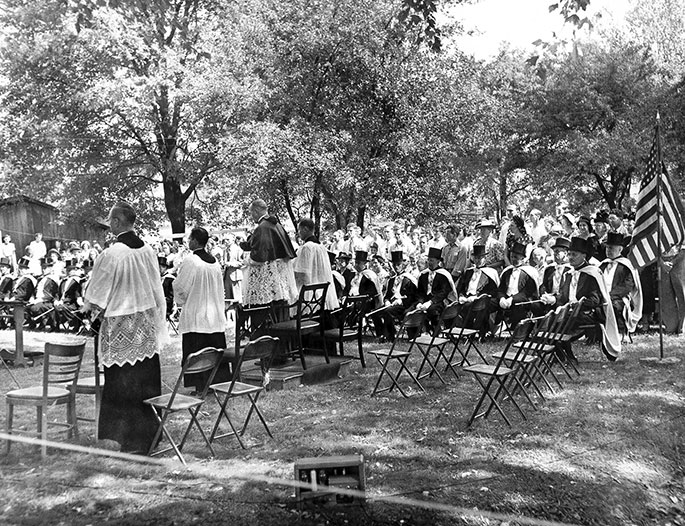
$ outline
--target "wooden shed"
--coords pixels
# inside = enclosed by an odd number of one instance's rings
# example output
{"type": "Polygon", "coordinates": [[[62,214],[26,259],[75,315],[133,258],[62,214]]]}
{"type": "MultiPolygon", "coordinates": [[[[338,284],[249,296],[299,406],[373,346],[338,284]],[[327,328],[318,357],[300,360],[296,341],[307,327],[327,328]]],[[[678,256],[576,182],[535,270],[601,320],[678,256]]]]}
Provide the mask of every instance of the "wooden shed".
{"type": "Polygon", "coordinates": [[[34,238],[35,233],[41,232],[48,249],[55,247],[56,241],[61,241],[63,248],[72,240],[87,240],[91,242],[96,239],[103,246],[108,226],[102,223],[89,221],[68,221],[61,216],[59,209],[54,206],[23,195],[20,195],[0,200],[0,229],[2,235],[9,234],[15,244],[18,258],[24,254],[24,249],[34,238]]]}

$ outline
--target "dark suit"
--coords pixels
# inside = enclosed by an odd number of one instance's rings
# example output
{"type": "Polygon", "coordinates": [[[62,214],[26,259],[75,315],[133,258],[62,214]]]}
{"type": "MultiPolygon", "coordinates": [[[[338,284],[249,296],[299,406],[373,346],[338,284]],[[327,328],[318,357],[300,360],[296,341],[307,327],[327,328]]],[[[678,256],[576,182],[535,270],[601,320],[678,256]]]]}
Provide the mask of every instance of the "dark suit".
{"type": "Polygon", "coordinates": [[[445,306],[445,302],[452,291],[452,287],[448,278],[436,270],[431,287],[428,287],[430,271],[424,270],[419,277],[417,289],[417,303],[425,303],[430,301],[430,305],[426,312],[430,331],[434,329],[445,306]]]}
{"type": "MultiPolygon", "coordinates": [[[[544,268],[542,280],[539,291],[540,295],[545,294],[553,294],[559,290],[554,291],[554,276],[557,269],[560,265],[556,264],[551,264],[544,268]]],[[[559,282],[559,288],[564,277],[573,268],[568,264],[564,264],[560,266],[563,268],[561,278],[559,282]]]]}
{"type": "Polygon", "coordinates": [[[55,305],[55,315],[53,319],[58,327],[62,323],[70,324],[72,329],[77,330],[81,322],[80,318],[76,312],[79,308],[77,299],[82,296],[82,290],[80,281],[77,277],[70,276],[63,280],[59,286],[59,297],[62,303],[55,305]]]}
{"type": "Polygon", "coordinates": [[[14,288],[12,295],[15,300],[27,302],[33,297],[35,290],[35,278],[27,276],[22,276],[15,281],[14,288]]]}
{"type": "Polygon", "coordinates": [[[473,302],[469,311],[468,307],[463,309],[462,319],[466,327],[479,330],[480,336],[482,339],[489,330],[489,315],[497,310],[498,287],[496,282],[483,271],[478,280],[475,295],[468,294],[469,287],[473,276],[476,269],[472,267],[466,270],[457,284],[457,292],[459,297],[472,297],[487,294],[490,298],[482,298],[473,302]]]}
{"type": "Polygon", "coordinates": [[[523,303],[539,299],[538,288],[537,282],[522,269],[519,273],[517,285],[515,289],[517,292],[512,296],[507,295],[514,268],[509,266],[502,274],[500,280],[500,285],[498,291],[498,300],[504,298],[511,298],[513,301],[511,307],[501,311],[501,315],[508,319],[511,327],[514,328],[531,312],[536,316],[540,310],[540,304],[531,304],[519,305],[523,303]]]}
{"type": "Polygon", "coordinates": [[[383,335],[391,341],[395,339],[395,320],[401,320],[406,312],[416,303],[417,291],[417,286],[409,278],[401,276],[394,276],[389,279],[384,301],[392,303],[394,300],[394,290],[396,281],[401,280],[399,291],[401,297],[401,304],[389,306],[374,318],[374,322],[380,329],[383,335]]]}
{"type": "MultiPolygon", "coordinates": [[[[37,302],[27,306],[26,311],[30,319],[35,319],[36,317],[49,311],[54,308],[54,301],[59,298],[59,284],[53,276],[44,276],[39,282],[36,288],[36,295],[40,294],[40,297],[36,296],[37,302]]],[[[50,321],[53,327],[56,328],[57,320],[53,309],[52,314],[42,317],[47,318],[44,322],[50,321]]],[[[33,324],[30,320],[29,325],[33,324]]]]}

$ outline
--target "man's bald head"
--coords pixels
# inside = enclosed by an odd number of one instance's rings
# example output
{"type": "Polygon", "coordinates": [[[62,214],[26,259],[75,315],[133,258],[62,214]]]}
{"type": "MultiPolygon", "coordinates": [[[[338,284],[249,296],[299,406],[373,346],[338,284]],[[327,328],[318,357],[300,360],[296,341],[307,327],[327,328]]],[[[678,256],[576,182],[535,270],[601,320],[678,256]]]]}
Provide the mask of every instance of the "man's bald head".
{"type": "Polygon", "coordinates": [[[267,214],[268,209],[267,205],[265,201],[261,199],[256,199],[250,204],[249,208],[249,212],[253,220],[253,221],[257,222],[261,217],[267,214]]]}

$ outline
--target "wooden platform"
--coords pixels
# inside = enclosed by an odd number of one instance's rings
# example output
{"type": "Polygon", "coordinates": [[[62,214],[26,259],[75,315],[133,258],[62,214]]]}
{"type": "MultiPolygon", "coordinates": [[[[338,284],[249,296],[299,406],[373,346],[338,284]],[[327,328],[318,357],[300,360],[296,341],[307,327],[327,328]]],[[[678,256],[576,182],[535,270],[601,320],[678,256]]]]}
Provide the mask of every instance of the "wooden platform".
{"type": "MultiPolygon", "coordinates": [[[[294,389],[302,385],[309,385],[322,383],[347,376],[350,371],[350,367],[353,360],[348,357],[331,356],[329,365],[323,356],[315,355],[306,355],[307,370],[303,370],[299,359],[283,365],[273,366],[270,370],[270,389],[294,389]]],[[[244,364],[241,373],[241,378],[248,383],[258,383],[261,378],[261,374],[256,363],[244,364]]]]}

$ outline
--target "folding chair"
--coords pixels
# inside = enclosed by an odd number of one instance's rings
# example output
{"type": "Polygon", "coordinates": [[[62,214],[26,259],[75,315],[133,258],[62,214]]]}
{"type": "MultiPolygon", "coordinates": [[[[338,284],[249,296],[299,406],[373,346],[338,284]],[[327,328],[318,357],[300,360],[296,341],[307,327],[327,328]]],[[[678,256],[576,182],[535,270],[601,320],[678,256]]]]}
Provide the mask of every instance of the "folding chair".
{"type": "Polygon", "coordinates": [[[210,441],[197,420],[198,413],[205,400],[210,385],[213,380],[221,361],[223,349],[208,347],[191,354],[187,357],[172,392],[144,400],[145,404],[151,406],[159,425],[148,454],[150,456],[155,456],[173,450],[182,463],[186,463],[181,451],[194,424],[213,456],[214,452],[210,441]],[[179,393],[179,389],[182,389],[184,375],[209,372],[208,380],[200,396],[192,396],[179,393]],[[189,411],[190,419],[180,443],[177,445],[167,426],[170,416],[185,410],[189,411]],[[156,452],[155,449],[162,433],[167,439],[171,446],[156,452]]]}
{"type": "Polygon", "coordinates": [[[482,295],[479,299],[469,304],[462,305],[458,306],[458,316],[452,319],[452,326],[445,326],[442,332],[442,336],[449,338],[453,346],[449,359],[450,366],[453,367],[457,365],[462,368],[464,364],[470,365],[468,358],[469,352],[473,349],[484,363],[488,365],[488,361],[481,351],[476,343],[478,335],[478,330],[468,326],[472,317],[473,311],[477,301],[486,301],[490,299],[490,295],[482,295]],[[452,360],[458,352],[461,358],[458,364],[452,360]],[[461,347],[465,344],[465,348],[461,347]]]}
{"type": "Polygon", "coordinates": [[[421,351],[423,357],[416,376],[420,380],[428,376],[436,375],[443,385],[445,382],[437,368],[441,360],[446,363],[444,371],[450,370],[456,378],[459,378],[458,374],[450,360],[454,347],[449,357],[447,356],[448,346],[454,345],[454,341],[450,338],[449,332],[454,326],[459,314],[460,308],[458,301],[454,301],[444,308],[437,323],[435,331],[430,335],[424,334],[416,338],[415,343],[416,347],[421,351]],[[430,360],[430,354],[434,348],[438,353],[433,364],[430,360]],[[422,373],[425,365],[428,365],[428,372],[422,373]],[[446,338],[442,336],[446,334],[446,338]]]}
{"type": "MultiPolygon", "coordinates": [[[[75,385],[78,379],[82,359],[85,348],[85,342],[74,344],[55,344],[47,342],[45,346],[43,361],[43,385],[13,390],[6,393],[7,414],[6,429],[6,434],[12,434],[13,426],[14,406],[36,406],[37,428],[36,436],[43,440],[47,440],[47,431],[49,425],[64,427],[68,434],[68,439],[74,436],[78,437],[78,431],[75,404],[75,385]],[[47,409],[57,405],[66,405],[67,413],[67,422],[47,422],[47,409]]],[[[47,445],[41,445],[41,454],[44,458],[47,453],[47,445]]],[[[11,442],[9,439],[6,443],[6,453],[9,454],[11,442]]]]}
{"type": "Polygon", "coordinates": [[[390,349],[382,349],[369,351],[376,359],[381,366],[381,370],[371,396],[373,396],[379,392],[390,391],[396,387],[406,399],[409,395],[402,389],[398,381],[403,371],[406,372],[421,391],[426,391],[416,376],[408,369],[406,364],[416,340],[419,336],[426,317],[426,312],[415,310],[405,314],[399,332],[390,349]],[[397,349],[398,343],[404,341],[409,342],[409,348],[405,351],[401,351],[397,349]],[[390,385],[383,388],[379,388],[384,376],[388,376],[390,380],[390,385]],[[398,364],[398,369],[394,372],[388,367],[392,360],[396,360],[398,364]],[[411,336],[407,333],[412,332],[411,336]]]}
{"type": "Polygon", "coordinates": [[[338,316],[338,328],[323,330],[323,336],[324,346],[329,342],[337,343],[340,356],[345,356],[344,351],[344,343],[348,341],[357,341],[358,358],[363,368],[366,367],[363,351],[362,340],[364,316],[365,308],[369,299],[367,295],[361,296],[348,296],[344,299],[341,308],[331,312],[331,316],[338,316]]]}
{"type": "MultiPolygon", "coordinates": [[[[494,406],[507,424],[511,427],[511,422],[504,412],[501,402],[507,397],[525,420],[526,416],[507,385],[508,379],[517,372],[517,366],[507,367],[502,356],[494,365],[480,364],[467,366],[462,370],[473,373],[482,389],[482,393],[476,404],[466,426],[471,426],[475,419],[481,417],[487,417],[494,406]],[[490,402],[484,412],[478,413],[486,399],[490,402]]],[[[515,348],[517,353],[526,353],[526,346],[514,347],[515,342],[524,342],[532,332],[536,322],[530,319],[520,322],[508,340],[504,350],[504,355],[515,348]]],[[[513,376],[515,384],[523,389],[517,376],[513,376]]],[[[535,404],[529,399],[530,404],[535,404]]]]}
{"type": "Polygon", "coordinates": [[[212,385],[210,387],[220,407],[220,411],[213,427],[209,440],[212,442],[216,439],[234,435],[243,449],[246,447],[241,438],[244,434],[254,411],[256,413],[271,439],[273,436],[264,417],[257,404],[260,395],[269,382],[269,369],[275,353],[278,348],[279,339],[268,336],[263,336],[253,341],[250,341],[243,350],[238,359],[239,369],[246,360],[259,360],[262,374],[262,380],[261,385],[254,385],[241,382],[237,380],[238,375],[236,373],[231,381],[212,385]],[[227,409],[229,401],[244,396],[249,402],[250,408],[239,431],[231,419],[227,409]],[[217,436],[221,421],[225,417],[232,431],[217,436]],[[218,396],[223,394],[223,400],[218,396]]]}
{"type": "MultiPolygon", "coordinates": [[[[306,370],[306,366],[304,352],[303,337],[317,334],[322,341],[323,337],[323,315],[328,283],[303,285],[300,290],[299,299],[289,308],[296,308],[296,313],[294,319],[273,323],[269,329],[269,333],[277,337],[287,338],[291,346],[289,354],[298,354],[303,368],[306,370]],[[296,348],[292,348],[293,342],[296,348]]],[[[326,363],[330,363],[330,359],[324,345],[324,355],[326,363]]]]}

